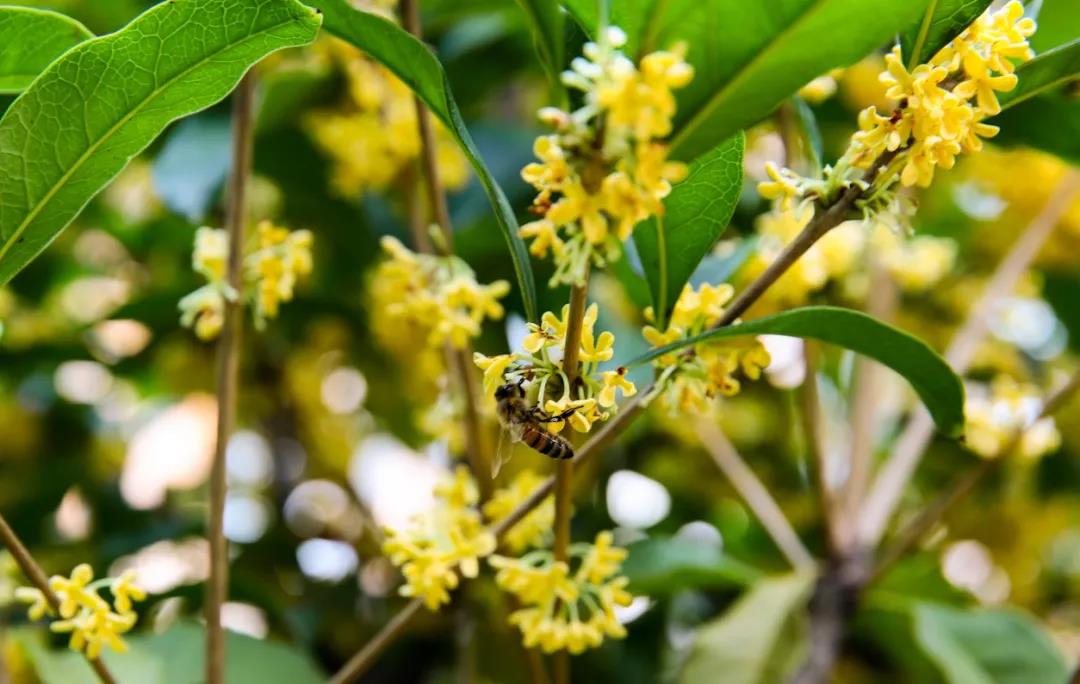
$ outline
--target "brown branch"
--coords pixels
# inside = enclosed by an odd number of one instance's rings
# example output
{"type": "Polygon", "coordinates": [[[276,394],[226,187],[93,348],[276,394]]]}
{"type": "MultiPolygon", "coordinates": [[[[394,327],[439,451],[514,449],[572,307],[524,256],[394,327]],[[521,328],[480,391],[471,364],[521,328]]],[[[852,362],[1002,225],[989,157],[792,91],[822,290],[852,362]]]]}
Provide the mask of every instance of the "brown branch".
{"type": "Polygon", "coordinates": [[[716,425],[702,419],[697,422],[696,429],[700,440],[715,462],[758,519],[790,564],[797,569],[812,567],[817,563],[806,548],[774,498],[742,458],[723,432],[716,425]]]}
{"type": "Polygon", "coordinates": [[[814,468],[814,479],[823,520],[825,524],[826,544],[831,557],[838,556],[841,549],[835,498],[828,484],[828,466],[825,450],[824,422],[818,390],[815,356],[816,349],[812,342],[806,341],[804,347],[805,378],[800,393],[802,404],[802,419],[806,448],[814,468]]]}
{"type": "MultiPolygon", "coordinates": [[[[1027,429],[1016,430],[994,457],[986,458],[958,479],[950,489],[942,494],[898,534],[895,542],[883,554],[872,575],[871,582],[877,579],[892,565],[912,550],[915,546],[944,516],[953,506],[970,494],[977,485],[1018,447],[1027,429]]],[[[1064,385],[1050,394],[1036,420],[1040,420],[1053,414],[1080,390],[1080,371],[1077,371],[1064,385]]]]}
{"type": "Polygon", "coordinates": [[[369,669],[386,649],[403,634],[411,622],[419,613],[424,605],[422,599],[417,598],[412,600],[391,619],[375,637],[368,641],[362,649],[358,652],[329,680],[329,684],[344,684],[355,681],[369,669]]]}
{"type": "Polygon", "coordinates": [[[210,567],[205,606],[207,629],[206,681],[210,684],[222,684],[225,677],[225,639],[220,610],[228,597],[228,546],[224,534],[224,510],[227,486],[226,479],[226,453],[228,441],[234,427],[237,397],[243,309],[239,297],[242,290],[244,238],[247,219],[246,192],[252,162],[253,140],[254,73],[249,71],[235,90],[233,104],[233,133],[232,170],[229,181],[226,223],[229,247],[225,278],[235,296],[226,300],[223,327],[217,350],[217,419],[215,451],[210,480],[210,502],[209,523],[210,567]]]}
{"type": "MultiPolygon", "coordinates": [[[[999,265],[946,352],[945,357],[956,373],[963,374],[969,366],[979,345],[985,337],[992,307],[1013,289],[1034,260],[1080,188],[1080,172],[1072,169],[1059,184],[1040,213],[1024,231],[999,265]]],[[[878,473],[861,511],[858,534],[860,544],[870,547],[875,546],[883,535],[887,524],[899,503],[903,490],[911,478],[933,435],[933,422],[925,407],[920,406],[896,441],[891,456],[878,473]]]]}
{"type": "MultiPolygon", "coordinates": [[[[56,615],[60,614],[61,601],[49,584],[47,576],[3,516],[0,514],[0,541],[9,552],[22,572],[43,595],[52,613],[56,615]]],[[[106,684],[115,684],[115,680],[103,662],[97,658],[91,658],[83,652],[85,658],[90,666],[101,681],[106,684]]]]}

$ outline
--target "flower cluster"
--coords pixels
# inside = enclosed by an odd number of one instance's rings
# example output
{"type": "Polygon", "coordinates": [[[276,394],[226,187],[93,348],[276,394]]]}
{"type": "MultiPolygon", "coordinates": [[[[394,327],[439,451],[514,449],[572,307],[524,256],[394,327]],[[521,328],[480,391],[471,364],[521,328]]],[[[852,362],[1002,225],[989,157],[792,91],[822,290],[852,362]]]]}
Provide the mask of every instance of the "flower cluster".
{"type": "Polygon", "coordinates": [[[572,69],[562,74],[565,85],[584,92],[584,105],[570,113],[553,107],[541,110],[541,120],[555,128],[555,133],[537,138],[533,150],[540,161],[524,167],[522,177],[539,191],[532,208],[540,218],[520,228],[522,237],[532,239],[531,252],[540,258],[552,251],[556,267],[552,283],[581,283],[590,264],[602,266],[620,256],[622,245],[636,224],[663,211],[662,199],[670,193],[671,185],[686,176],[686,165],[667,161],[667,147],[658,141],[670,134],[676,105],[672,91],[685,86],[694,74],[679,50],[654,52],[643,57],[638,67],[618,50],[627,38],[618,28],[604,30],[601,42],[585,44],[584,55],[572,61],[572,69]]]}
{"type": "Polygon", "coordinates": [[[282,302],[291,301],[298,280],[311,272],[313,265],[311,251],[313,236],[308,230],[289,231],[264,220],[258,226],[256,236],[244,259],[243,292],[236,292],[226,281],[226,267],[229,249],[227,232],[223,230],[204,227],[197,230],[192,260],[193,269],[207,279],[207,284],[184,297],[179,303],[182,326],[193,327],[199,339],[210,340],[217,336],[222,328],[226,301],[249,299],[253,302],[256,327],[262,330],[267,320],[277,316],[282,302]]]}
{"type": "Polygon", "coordinates": [[[826,167],[823,179],[806,179],[787,169],[768,168],[770,180],[758,186],[762,196],[789,205],[794,202],[821,199],[830,202],[849,187],[858,186],[865,192],[857,204],[866,219],[885,213],[895,215],[898,221],[912,209],[895,190],[898,181],[902,186],[929,186],[936,168],[952,169],[958,154],[980,151],[983,138],[996,136],[998,129],[984,120],[1002,111],[995,94],[1016,88],[1015,63],[1034,56],[1026,40],[1035,30],[1035,22],[1025,17],[1022,3],[1013,0],[1000,10],[985,14],[926,63],[909,70],[898,47],[885,57],[886,70],[880,75],[889,96],[896,104],[894,111],[884,115],[873,105],[859,114],[859,130],[853,137],[850,147],[835,167],[826,167]],[[864,179],[864,172],[877,169],[871,186],[864,179]]]}
{"type": "Polygon", "coordinates": [[[1008,376],[1002,375],[995,378],[990,387],[970,387],[965,405],[965,440],[970,449],[983,458],[998,458],[1010,455],[1004,452],[1019,433],[1020,438],[1015,451],[1020,457],[1031,460],[1037,459],[1057,449],[1061,442],[1061,436],[1052,417],[1039,418],[1044,403],[1037,387],[1019,383],[1008,376]]]}
{"type": "MultiPolygon", "coordinates": [[[[730,396],[737,393],[741,386],[735,374],[741,371],[744,376],[755,381],[770,361],[769,355],[762,344],[755,339],[740,339],[717,342],[701,342],[692,346],[689,353],[684,349],[659,356],[653,363],[660,373],[660,400],[672,411],[700,412],[707,408],[709,400],[719,395],[730,396]]],[[[718,324],[724,314],[724,306],[731,298],[734,292],[729,284],[714,286],[703,283],[697,291],[689,285],[685,286],[677,301],[665,331],[650,325],[643,328],[643,335],[653,347],[661,347],[702,333],[718,324]]],[[[646,312],[646,318],[651,321],[655,318],[650,307],[646,312]]]]}
{"type": "Polygon", "coordinates": [[[403,596],[421,598],[428,609],[435,610],[449,601],[449,592],[458,586],[461,577],[475,578],[479,571],[479,559],[495,552],[496,542],[494,535],[485,528],[480,513],[475,508],[479,498],[476,484],[464,466],[459,466],[450,480],[437,486],[435,490],[437,504],[430,512],[414,517],[409,526],[402,530],[388,530],[383,549],[393,563],[401,568],[406,582],[399,591],[403,596]]]}
{"type": "MultiPolygon", "coordinates": [[[[316,45],[327,52],[332,63],[339,64],[345,76],[348,94],[344,103],[336,108],[313,113],[306,120],[307,130],[318,146],[331,159],[331,183],[336,191],[345,197],[356,197],[367,189],[381,190],[400,182],[410,182],[413,165],[421,152],[414,97],[409,88],[382,65],[343,41],[332,39],[316,45]]],[[[452,137],[441,123],[436,122],[437,159],[442,181],[449,190],[462,188],[468,181],[468,164],[452,137]]]]}
{"type": "MultiPolygon", "coordinates": [[[[106,645],[117,652],[125,652],[128,647],[120,636],[134,627],[138,617],[133,608],[133,602],[145,600],[147,593],[135,584],[133,571],[126,572],[117,578],[106,578],[95,582],[92,568],[87,564],[80,564],[73,569],[70,578],[59,575],[49,578],[49,585],[59,600],[59,619],[52,622],[50,627],[53,632],[70,634],[69,648],[84,653],[91,659],[97,659],[106,645]],[[113,600],[111,604],[99,594],[99,589],[109,587],[113,600]]],[[[56,617],[42,590],[30,587],[19,587],[15,592],[16,598],[30,605],[28,612],[30,619],[39,620],[47,615],[56,617]]]]}
{"type": "Polygon", "coordinates": [[[925,292],[942,280],[954,268],[958,247],[953,239],[923,235],[907,238],[880,224],[870,235],[870,242],[876,255],[893,280],[904,292],[915,293],[925,292]]]}
{"type": "Polygon", "coordinates": [[[384,237],[380,244],[390,258],[380,263],[370,281],[369,290],[373,314],[372,327],[381,345],[389,351],[406,340],[416,340],[433,349],[440,350],[446,343],[458,349],[465,349],[473,338],[479,336],[484,319],[499,320],[505,313],[499,300],[509,292],[509,283],[501,279],[486,286],[479,284],[472,269],[460,258],[413,253],[393,237],[384,237]]]}
{"type": "Polygon", "coordinates": [[[523,606],[511,614],[509,622],[521,630],[525,647],[537,646],[549,653],[564,649],[574,654],[600,646],[605,637],[624,638],[626,631],[615,615],[616,606],[629,606],[632,597],[626,590],[628,579],[617,575],[627,551],[612,545],[611,532],[600,532],[593,544],[575,544],[570,547],[570,562],[556,561],[550,551],[534,551],[520,558],[494,556],[488,561],[497,570],[496,581],[500,587],[516,596],[523,606]]]}
{"type": "Polygon", "coordinates": [[[616,408],[617,392],[628,398],[637,392],[636,387],[627,377],[624,368],[600,372],[598,366],[614,357],[614,335],[606,330],[595,336],[594,328],[600,310],[595,303],[586,310],[583,318],[579,352],[581,367],[573,388],[561,366],[569,320],[569,306],[564,306],[560,318],[546,311],[539,324],[529,324],[530,332],[523,343],[524,351],[491,357],[476,353],[473,360],[484,372],[484,392],[491,397],[500,384],[520,383],[530,404],[539,407],[550,416],[568,415],[566,419],[544,423],[551,433],[560,433],[568,423],[577,432],[587,433],[595,422],[607,420],[616,408]]]}
{"type": "MultiPolygon", "coordinates": [[[[555,512],[553,498],[547,497],[541,504],[533,509],[507,532],[502,542],[511,552],[520,553],[529,548],[541,546],[549,541],[554,525],[555,512]]],[[[483,512],[486,518],[492,522],[497,522],[507,517],[538,488],[542,485],[544,478],[530,470],[522,470],[508,486],[497,490],[483,506],[483,512]]]]}

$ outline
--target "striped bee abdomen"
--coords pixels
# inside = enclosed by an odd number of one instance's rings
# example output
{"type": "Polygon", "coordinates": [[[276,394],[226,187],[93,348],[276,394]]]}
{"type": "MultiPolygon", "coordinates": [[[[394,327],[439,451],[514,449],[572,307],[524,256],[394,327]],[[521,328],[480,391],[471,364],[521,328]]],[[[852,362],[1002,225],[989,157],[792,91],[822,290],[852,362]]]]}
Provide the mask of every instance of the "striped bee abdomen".
{"type": "Polygon", "coordinates": [[[573,457],[573,450],[569,443],[564,439],[532,425],[526,425],[522,434],[522,440],[531,448],[553,459],[568,459],[573,457]]]}

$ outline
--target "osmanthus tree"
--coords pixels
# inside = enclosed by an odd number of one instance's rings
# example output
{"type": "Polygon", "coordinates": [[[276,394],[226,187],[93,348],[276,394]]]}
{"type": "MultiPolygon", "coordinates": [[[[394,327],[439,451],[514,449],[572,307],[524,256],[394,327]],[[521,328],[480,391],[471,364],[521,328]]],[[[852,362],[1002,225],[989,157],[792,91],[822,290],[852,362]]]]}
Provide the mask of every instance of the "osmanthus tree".
{"type": "MultiPolygon", "coordinates": [[[[465,121],[479,106],[452,93],[470,84],[422,40],[419,1],[173,0],[154,5],[115,33],[96,37],[75,20],[44,10],[0,6],[0,90],[14,95],[0,121],[0,284],[13,283],[119,174],[172,124],[233,96],[229,155],[207,153],[200,201],[172,204],[201,218],[227,175],[223,227],[198,229],[191,266],[206,282],[179,300],[180,322],[216,346],[216,447],[209,477],[204,627],[183,624],[157,637],[139,633],[137,601],[152,600],[132,572],[97,581],[86,563],[50,579],[3,516],[0,537],[29,583],[16,593],[106,681],[180,681],[202,662],[206,681],[317,681],[322,677],[307,658],[266,643],[226,640],[221,613],[230,596],[225,453],[249,378],[240,363],[306,277],[320,278],[318,230],[289,230],[266,218],[253,174],[256,132],[301,99],[282,73],[337,70],[334,94],[298,115],[336,196],[378,205],[402,231],[377,230],[381,254],[362,283],[368,347],[399,366],[392,424],[446,444],[455,461],[435,488],[432,508],[378,534],[374,549],[400,570],[403,605],[388,599],[376,627],[336,635],[324,663],[337,683],[359,679],[424,620],[468,632],[491,616],[525,649],[517,675],[503,674],[504,657],[479,646],[459,657],[462,677],[569,682],[579,655],[589,677],[672,678],[682,682],[824,682],[840,671],[952,681],[1065,681],[1067,661],[1035,620],[1012,609],[986,608],[945,584],[935,568],[907,558],[999,464],[1032,463],[1062,446],[1053,416],[1080,386],[1075,359],[1064,353],[1030,355],[1032,369],[985,361],[988,331],[1073,204],[1080,177],[1057,161],[1024,196],[1043,196],[1031,223],[998,262],[923,217],[954,188],[945,172],[960,164],[1009,166],[988,141],[1000,139],[1075,160],[1080,110],[1071,93],[1080,76],[1080,20],[1064,1],[1040,3],[1057,17],[1054,38],[1039,42],[1035,6],[974,0],[788,0],[771,4],[725,0],[519,0],[517,7],[476,10],[527,25],[544,82],[531,159],[506,173],[482,153],[465,121]],[[651,536],[603,528],[584,494],[607,458],[639,465],[655,450],[656,473],[693,472],[688,451],[709,453],[780,554],[751,566],[687,534],[651,536]],[[778,432],[768,485],[754,474],[732,444],[749,431],[743,395],[757,395],[778,432]],[[929,447],[977,454],[931,485],[909,486],[929,447]],[[647,652],[633,634],[641,611],[665,611],[680,637],[647,652]],[[484,205],[475,228],[458,231],[447,194],[463,187],[484,205]],[[483,335],[510,307],[521,315],[508,346],[483,335]],[[951,301],[933,300],[964,258],[972,275],[951,301]],[[813,508],[787,506],[787,477],[811,483],[813,508]],[[763,388],[788,363],[799,392],[763,388]],[[856,116],[829,99],[840,80],[856,116]],[[934,306],[958,320],[933,326],[934,306]],[[791,451],[808,456],[806,469],[790,464],[791,451]],[[677,623],[697,611],[692,630],[677,623]]],[[[91,676],[84,663],[29,638],[20,642],[40,678],[67,682],[91,676]]],[[[1048,274],[1065,325],[1076,324],[1076,263],[1048,274]]],[[[485,40],[444,4],[442,52],[485,40]]],[[[714,501],[722,495],[682,481],[685,490],[714,501]]]]}

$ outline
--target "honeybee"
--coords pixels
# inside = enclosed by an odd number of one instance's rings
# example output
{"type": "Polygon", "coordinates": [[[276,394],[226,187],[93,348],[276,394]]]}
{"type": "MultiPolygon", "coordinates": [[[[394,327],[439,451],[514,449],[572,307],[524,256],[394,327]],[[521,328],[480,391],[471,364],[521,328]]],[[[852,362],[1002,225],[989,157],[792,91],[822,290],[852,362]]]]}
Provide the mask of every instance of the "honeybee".
{"type": "MultiPolygon", "coordinates": [[[[504,429],[504,435],[508,435],[513,442],[523,442],[535,451],[555,459],[571,459],[574,455],[573,449],[567,440],[544,429],[541,424],[565,420],[573,411],[553,416],[546,413],[538,407],[528,405],[525,399],[525,392],[520,383],[507,383],[498,387],[495,393],[497,404],[497,412],[504,429]]],[[[509,451],[501,438],[499,448],[492,466],[492,478],[496,477],[502,466],[508,458],[509,451]]]]}

